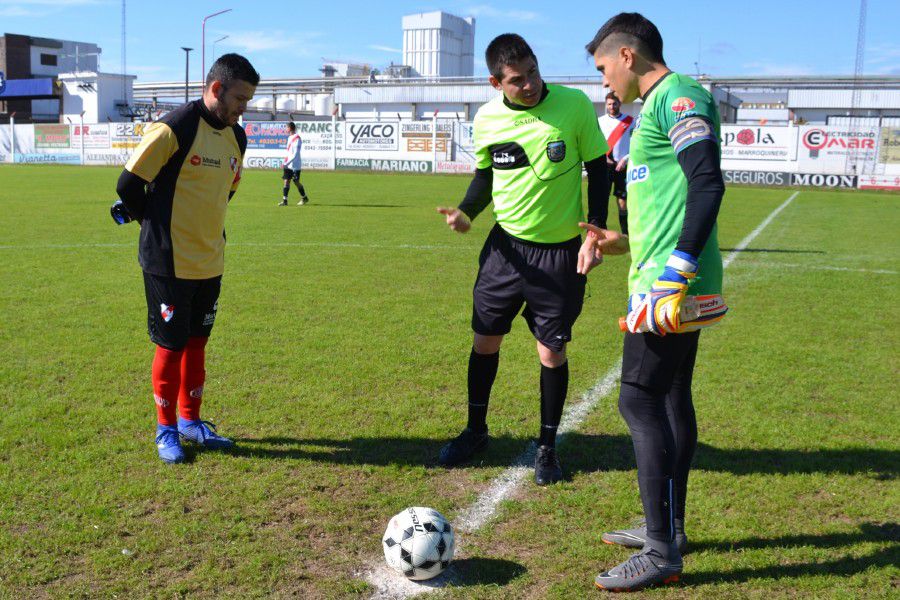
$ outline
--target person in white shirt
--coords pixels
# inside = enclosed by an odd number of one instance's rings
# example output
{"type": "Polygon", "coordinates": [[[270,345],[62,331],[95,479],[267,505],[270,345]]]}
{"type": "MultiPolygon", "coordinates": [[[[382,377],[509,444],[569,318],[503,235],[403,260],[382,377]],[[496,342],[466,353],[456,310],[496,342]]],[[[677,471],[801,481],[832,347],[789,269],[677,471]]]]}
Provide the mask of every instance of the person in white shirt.
{"type": "Polygon", "coordinates": [[[300,182],[301,166],[302,165],[301,156],[302,141],[300,137],[296,132],[296,124],[289,121],[287,125],[289,134],[286,150],[286,156],[283,162],[283,197],[278,206],[287,206],[287,201],[291,180],[295,184],[301,196],[298,206],[310,202],[304,187],[300,182]]]}
{"type": "Polygon", "coordinates": [[[606,158],[608,172],[613,189],[613,194],[617,199],[620,225],[622,233],[627,235],[628,231],[627,220],[627,199],[626,176],[631,135],[634,128],[633,117],[620,113],[621,102],[612,91],[606,95],[606,113],[599,119],[601,130],[610,148],[606,158]]]}

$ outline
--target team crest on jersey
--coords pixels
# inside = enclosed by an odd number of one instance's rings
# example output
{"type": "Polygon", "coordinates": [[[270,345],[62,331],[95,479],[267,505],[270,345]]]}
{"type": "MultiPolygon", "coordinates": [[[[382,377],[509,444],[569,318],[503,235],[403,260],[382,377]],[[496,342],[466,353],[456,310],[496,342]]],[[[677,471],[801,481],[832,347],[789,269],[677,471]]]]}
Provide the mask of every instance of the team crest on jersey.
{"type": "Polygon", "coordinates": [[[633,131],[637,131],[640,127],[642,118],[642,114],[638,114],[634,122],[633,131]]]}
{"type": "Polygon", "coordinates": [[[566,151],[566,146],[564,141],[561,140],[557,141],[548,142],[547,149],[547,154],[550,161],[555,162],[561,162],[565,159],[566,151]]]}
{"type": "Polygon", "coordinates": [[[679,97],[673,102],[671,106],[671,110],[676,113],[682,113],[689,110],[693,109],[696,105],[694,101],[687,97],[679,97]]]}
{"type": "Polygon", "coordinates": [[[160,312],[161,316],[166,323],[170,322],[174,315],[174,306],[169,305],[165,304],[160,304],[160,312]]]}

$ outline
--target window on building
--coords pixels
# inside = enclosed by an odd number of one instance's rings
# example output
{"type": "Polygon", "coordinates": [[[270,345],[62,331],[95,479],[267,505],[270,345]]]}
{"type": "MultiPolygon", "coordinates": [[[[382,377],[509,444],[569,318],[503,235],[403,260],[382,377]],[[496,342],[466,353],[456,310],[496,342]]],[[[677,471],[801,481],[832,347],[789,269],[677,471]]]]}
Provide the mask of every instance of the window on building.
{"type": "Polygon", "coordinates": [[[58,59],[57,55],[53,54],[49,54],[41,53],[40,57],[40,61],[41,65],[48,66],[58,66],[58,59]]]}

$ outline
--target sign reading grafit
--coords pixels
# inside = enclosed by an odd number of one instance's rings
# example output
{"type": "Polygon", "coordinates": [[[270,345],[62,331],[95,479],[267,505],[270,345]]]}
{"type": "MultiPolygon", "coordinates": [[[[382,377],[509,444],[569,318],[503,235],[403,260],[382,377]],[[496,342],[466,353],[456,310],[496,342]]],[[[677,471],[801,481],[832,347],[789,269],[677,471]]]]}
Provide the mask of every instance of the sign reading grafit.
{"type": "Polygon", "coordinates": [[[878,162],[885,164],[900,164],[900,128],[891,128],[883,127],[880,133],[878,162]]]}
{"type": "Polygon", "coordinates": [[[70,129],[68,124],[34,124],[34,130],[35,148],[70,148],[70,129]]]}
{"type": "MultiPolygon", "coordinates": [[[[433,152],[432,135],[432,123],[427,121],[419,122],[405,122],[401,124],[401,137],[406,141],[406,151],[411,152],[433,152]]],[[[437,131],[435,143],[437,152],[447,154],[450,142],[452,138],[453,122],[437,123],[437,131]]]]}

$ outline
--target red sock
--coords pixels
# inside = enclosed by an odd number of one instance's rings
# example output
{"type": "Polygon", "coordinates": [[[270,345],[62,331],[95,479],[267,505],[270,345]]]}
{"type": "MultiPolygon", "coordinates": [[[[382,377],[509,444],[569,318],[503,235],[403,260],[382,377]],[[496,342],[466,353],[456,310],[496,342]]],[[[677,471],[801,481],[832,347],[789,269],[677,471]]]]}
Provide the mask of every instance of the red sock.
{"type": "Polygon", "coordinates": [[[178,399],[180,416],[186,420],[199,420],[205,376],[205,347],[208,337],[190,337],[181,360],[181,384],[178,399]]]}
{"type": "Polygon", "coordinates": [[[158,421],[159,425],[176,425],[176,406],[181,380],[181,365],[183,350],[173,351],[157,345],[152,367],[152,379],[154,398],[156,404],[158,421]]]}

